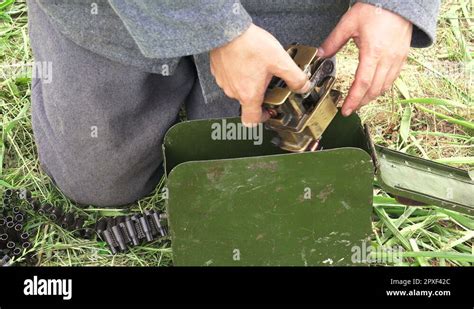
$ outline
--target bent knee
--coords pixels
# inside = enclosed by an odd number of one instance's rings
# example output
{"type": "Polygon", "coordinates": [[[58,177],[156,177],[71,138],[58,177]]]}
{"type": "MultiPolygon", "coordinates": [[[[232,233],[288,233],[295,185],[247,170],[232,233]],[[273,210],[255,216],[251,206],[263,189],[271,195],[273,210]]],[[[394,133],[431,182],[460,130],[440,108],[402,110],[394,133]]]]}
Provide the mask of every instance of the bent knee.
{"type": "Polygon", "coordinates": [[[123,206],[134,202],[150,193],[155,187],[159,181],[162,174],[158,169],[155,172],[149,171],[141,173],[131,170],[126,170],[122,167],[117,167],[117,169],[121,168],[122,173],[109,173],[92,166],[87,170],[83,170],[79,171],[70,169],[66,171],[62,170],[61,172],[48,170],[49,175],[63,194],[75,202],[82,205],[90,205],[102,207],[112,207],[123,206]]]}

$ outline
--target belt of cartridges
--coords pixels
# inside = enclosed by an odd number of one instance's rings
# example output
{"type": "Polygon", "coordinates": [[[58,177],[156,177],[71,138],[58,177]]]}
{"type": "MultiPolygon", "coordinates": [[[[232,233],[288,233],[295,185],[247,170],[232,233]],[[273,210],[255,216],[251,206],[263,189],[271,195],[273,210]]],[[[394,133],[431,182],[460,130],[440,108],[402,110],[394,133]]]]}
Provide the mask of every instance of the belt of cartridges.
{"type": "Polygon", "coordinates": [[[155,210],[147,210],[142,214],[137,214],[129,216],[111,217],[104,217],[93,223],[87,222],[87,217],[76,213],[72,211],[66,212],[60,207],[46,203],[42,203],[37,199],[32,197],[31,193],[26,190],[14,190],[8,189],[4,191],[2,207],[0,209],[0,266],[6,266],[11,258],[20,254],[31,247],[30,234],[23,230],[26,223],[27,215],[26,211],[31,210],[43,216],[59,225],[64,229],[74,233],[78,238],[93,239],[96,233],[109,247],[112,254],[127,251],[131,247],[161,239],[167,236],[166,216],[155,210]]]}
{"type": "Polygon", "coordinates": [[[24,250],[28,250],[31,246],[31,242],[29,241],[30,235],[25,231],[25,227],[27,220],[27,215],[18,204],[20,197],[19,191],[5,190],[3,197],[3,202],[0,208],[0,266],[8,266],[12,257],[20,256],[24,250]]]}
{"type": "Polygon", "coordinates": [[[142,243],[147,243],[168,236],[167,228],[163,221],[165,216],[155,211],[150,211],[146,210],[143,214],[128,216],[123,216],[112,218],[103,218],[98,221],[96,225],[96,233],[108,244],[112,254],[116,254],[118,251],[125,252],[129,246],[136,246],[142,243]]]}

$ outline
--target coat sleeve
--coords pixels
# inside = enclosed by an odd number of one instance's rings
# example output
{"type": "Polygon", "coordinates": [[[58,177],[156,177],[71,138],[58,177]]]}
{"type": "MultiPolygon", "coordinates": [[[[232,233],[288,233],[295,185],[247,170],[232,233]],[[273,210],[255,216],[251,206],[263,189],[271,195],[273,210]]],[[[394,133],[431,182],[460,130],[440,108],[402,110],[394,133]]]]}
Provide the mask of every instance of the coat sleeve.
{"type": "Polygon", "coordinates": [[[359,0],[356,2],[362,2],[386,9],[399,15],[410,21],[414,25],[411,45],[413,47],[428,47],[435,41],[436,35],[436,30],[437,18],[440,4],[440,0],[359,0]]]}
{"type": "Polygon", "coordinates": [[[150,58],[170,58],[198,54],[226,44],[243,33],[252,23],[252,19],[238,0],[113,0],[108,0],[111,6],[121,19],[145,57],[150,58]]]}

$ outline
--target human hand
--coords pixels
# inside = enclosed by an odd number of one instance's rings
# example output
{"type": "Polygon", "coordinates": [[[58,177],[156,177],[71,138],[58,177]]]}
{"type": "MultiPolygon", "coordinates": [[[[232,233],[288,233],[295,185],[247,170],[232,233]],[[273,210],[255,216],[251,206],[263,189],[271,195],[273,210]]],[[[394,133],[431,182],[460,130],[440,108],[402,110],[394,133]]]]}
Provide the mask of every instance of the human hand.
{"type": "Polygon", "coordinates": [[[410,47],[412,32],[412,23],[397,14],[372,5],[359,2],[352,6],[350,10],[343,16],[337,25],[319,49],[318,55],[324,57],[331,57],[346,44],[349,39],[353,38],[359,50],[359,63],[354,80],[342,108],[343,115],[348,116],[355,110],[368,103],[389,89],[398,76],[407,57],[410,47]]]}
{"type": "Polygon", "coordinates": [[[276,76],[284,80],[291,90],[303,93],[309,91],[310,84],[307,76],[295,63],[276,38],[262,28],[252,24],[243,34],[224,46],[218,47],[210,52],[211,72],[215,78],[217,83],[227,96],[238,100],[241,105],[242,123],[247,126],[253,126],[268,119],[269,115],[262,108],[265,92],[272,77],[276,76]]]}

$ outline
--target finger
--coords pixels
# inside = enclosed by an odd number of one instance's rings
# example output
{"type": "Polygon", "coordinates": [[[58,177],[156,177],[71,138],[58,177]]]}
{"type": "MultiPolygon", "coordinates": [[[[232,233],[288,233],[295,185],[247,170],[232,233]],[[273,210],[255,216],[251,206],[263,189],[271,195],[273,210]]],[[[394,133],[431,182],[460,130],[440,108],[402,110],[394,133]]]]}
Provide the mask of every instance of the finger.
{"type": "Polygon", "coordinates": [[[216,76],[215,79],[215,81],[219,88],[223,91],[226,96],[230,98],[234,98],[233,93],[231,93],[226,85],[227,84],[223,78],[219,76],[216,76]]]}
{"type": "MultiPolygon", "coordinates": [[[[250,127],[256,126],[258,123],[266,121],[270,116],[268,112],[262,108],[262,103],[263,103],[266,86],[267,85],[263,84],[261,89],[249,89],[246,91],[241,93],[240,97],[238,98],[241,105],[241,116],[242,122],[245,126],[250,127]]],[[[263,78],[266,82],[269,78],[263,78]]]]}
{"type": "Polygon", "coordinates": [[[227,96],[232,99],[237,99],[238,97],[238,93],[235,88],[233,82],[230,81],[228,77],[228,75],[224,74],[223,78],[224,80],[224,84],[225,86],[224,91],[226,95],[227,96]]]}
{"type": "Polygon", "coordinates": [[[405,63],[405,59],[402,59],[402,61],[400,61],[398,65],[392,66],[392,67],[388,74],[388,77],[385,82],[382,91],[385,92],[390,89],[395,81],[399,76],[402,69],[405,63]]]}
{"type": "Polygon", "coordinates": [[[241,106],[241,117],[243,125],[247,127],[254,127],[260,123],[265,121],[269,119],[269,113],[263,110],[261,105],[253,104],[244,104],[242,105],[241,106]]]}
{"type": "Polygon", "coordinates": [[[210,61],[210,69],[211,75],[215,77],[215,71],[213,61],[210,61]]]}
{"type": "Polygon", "coordinates": [[[224,85],[221,80],[221,77],[220,79],[217,75],[215,78],[216,85],[217,84],[220,89],[223,89],[224,85]]]}
{"type": "Polygon", "coordinates": [[[221,71],[219,73],[219,70],[215,77],[216,82],[218,86],[222,89],[226,96],[232,99],[236,99],[238,94],[235,90],[233,86],[233,83],[230,82],[226,73],[221,71]]]}
{"type": "Polygon", "coordinates": [[[353,84],[352,84],[348,94],[343,104],[342,111],[343,116],[349,116],[352,112],[358,108],[361,102],[372,83],[376,69],[378,61],[377,57],[372,56],[361,49],[360,54],[361,54],[359,63],[353,84]]]}
{"type": "Polygon", "coordinates": [[[381,61],[378,65],[372,82],[370,87],[367,91],[364,97],[361,101],[361,105],[365,105],[377,97],[382,94],[386,79],[389,77],[389,72],[393,67],[391,63],[381,61]]]}
{"type": "Polygon", "coordinates": [[[265,92],[272,77],[272,74],[265,74],[267,75],[260,78],[265,82],[263,84],[256,88],[239,89],[242,91],[235,91],[239,95],[238,99],[241,105],[241,119],[244,126],[249,127],[254,127],[259,123],[264,122],[270,118],[270,114],[262,106],[265,94],[265,92]]]}
{"type": "Polygon", "coordinates": [[[262,115],[261,122],[264,122],[271,118],[271,116],[269,112],[267,111],[268,110],[262,109],[262,115]]]}
{"type": "Polygon", "coordinates": [[[349,22],[347,18],[343,17],[329,35],[320,47],[318,51],[318,56],[323,57],[331,57],[335,55],[347,42],[353,35],[355,27],[349,22]]]}
{"type": "Polygon", "coordinates": [[[310,85],[309,78],[298,66],[283,48],[282,48],[276,61],[274,61],[275,65],[271,65],[269,68],[270,73],[284,80],[288,87],[293,91],[301,93],[309,92],[310,85]]]}

